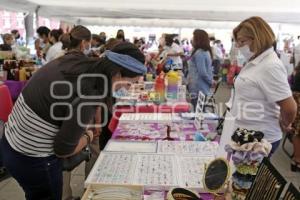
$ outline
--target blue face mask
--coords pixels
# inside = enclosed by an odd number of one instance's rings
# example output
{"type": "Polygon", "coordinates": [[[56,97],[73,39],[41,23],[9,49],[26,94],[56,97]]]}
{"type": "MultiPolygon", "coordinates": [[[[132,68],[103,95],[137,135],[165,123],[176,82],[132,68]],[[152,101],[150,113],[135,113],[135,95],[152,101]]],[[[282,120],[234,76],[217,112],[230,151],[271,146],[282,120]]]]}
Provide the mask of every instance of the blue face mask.
{"type": "Polygon", "coordinates": [[[118,98],[123,97],[128,95],[128,92],[126,88],[125,87],[121,87],[121,88],[114,92],[113,91],[113,95],[111,95],[115,98],[118,98]]]}

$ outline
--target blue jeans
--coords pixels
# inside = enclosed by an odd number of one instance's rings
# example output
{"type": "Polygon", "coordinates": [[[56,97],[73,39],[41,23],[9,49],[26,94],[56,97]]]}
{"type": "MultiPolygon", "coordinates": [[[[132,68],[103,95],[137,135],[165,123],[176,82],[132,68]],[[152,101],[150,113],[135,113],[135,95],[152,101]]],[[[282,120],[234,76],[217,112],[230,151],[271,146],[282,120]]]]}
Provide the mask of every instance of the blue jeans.
{"type": "Polygon", "coordinates": [[[27,200],[61,200],[62,196],[62,160],[53,155],[48,157],[32,157],[26,156],[16,151],[10,146],[5,137],[3,137],[1,143],[1,150],[3,153],[3,163],[12,176],[12,177],[16,179],[25,192],[25,196],[27,200]]]}
{"type": "Polygon", "coordinates": [[[271,143],[272,147],[271,151],[268,157],[271,158],[271,157],[275,152],[279,146],[281,141],[280,139],[279,141],[277,141],[273,143],[271,143]]]}

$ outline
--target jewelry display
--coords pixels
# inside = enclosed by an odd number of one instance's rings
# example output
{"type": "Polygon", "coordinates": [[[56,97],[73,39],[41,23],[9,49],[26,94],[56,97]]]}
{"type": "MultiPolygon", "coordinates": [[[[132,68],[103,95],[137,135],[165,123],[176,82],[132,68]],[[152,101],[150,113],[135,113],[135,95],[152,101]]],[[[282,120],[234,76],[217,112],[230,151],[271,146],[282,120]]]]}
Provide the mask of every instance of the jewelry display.
{"type": "Polygon", "coordinates": [[[209,156],[204,157],[198,156],[179,156],[181,157],[177,157],[180,170],[179,172],[180,176],[180,179],[182,187],[193,188],[203,189],[202,179],[205,172],[205,165],[208,165],[214,158],[213,156],[209,157],[209,156]]]}
{"type": "Polygon", "coordinates": [[[197,156],[213,156],[216,154],[218,147],[219,149],[219,145],[217,142],[213,142],[207,141],[208,142],[188,141],[158,141],[158,153],[162,153],[181,154],[197,154],[197,156]]]}
{"type": "Polygon", "coordinates": [[[170,154],[144,154],[124,153],[106,152],[101,152],[101,153],[84,185],[97,184],[133,185],[140,185],[158,188],[163,188],[167,190],[173,187],[181,187],[194,188],[200,191],[204,190],[202,183],[202,179],[205,171],[205,165],[211,162],[214,158],[214,156],[199,156],[198,154],[193,156],[170,154]]]}
{"type": "Polygon", "coordinates": [[[138,141],[140,142],[132,141],[124,141],[114,140],[110,140],[107,144],[105,148],[105,151],[114,152],[132,152],[139,153],[137,152],[148,153],[156,153],[157,147],[157,143],[155,142],[146,142],[138,141]]]}
{"type": "Polygon", "coordinates": [[[130,184],[132,181],[132,175],[134,172],[134,167],[136,162],[136,158],[134,154],[118,153],[108,153],[104,152],[100,154],[99,161],[96,162],[92,172],[90,174],[86,182],[94,183],[111,184],[130,184]]]}
{"type": "Polygon", "coordinates": [[[135,173],[134,184],[138,185],[140,184],[144,185],[159,186],[174,186],[178,185],[175,156],[170,155],[152,154],[142,154],[138,155],[137,163],[135,173]]]}
{"type": "Polygon", "coordinates": [[[170,125],[171,126],[171,130],[170,135],[176,140],[194,140],[194,136],[196,131],[196,128],[193,122],[184,122],[162,123],[154,123],[138,122],[136,123],[120,123],[115,131],[113,135],[113,139],[124,140],[133,140],[137,141],[146,140],[161,140],[166,137],[166,129],[167,129],[166,125],[170,125]]]}
{"type": "Polygon", "coordinates": [[[123,113],[120,118],[119,121],[122,123],[136,123],[137,121],[148,122],[172,122],[172,114],[170,113],[123,113]]]}
{"type": "Polygon", "coordinates": [[[142,199],[143,196],[142,191],[138,191],[133,189],[122,187],[118,187],[110,186],[112,187],[107,187],[99,189],[95,189],[91,190],[87,197],[87,200],[113,200],[142,200],[143,198],[142,199]]]}
{"type": "Polygon", "coordinates": [[[225,151],[232,154],[232,159],[236,170],[233,174],[232,179],[232,189],[233,187],[232,195],[232,199],[235,200],[245,199],[248,191],[250,188],[258,169],[259,165],[263,158],[268,156],[272,148],[272,146],[269,142],[264,139],[264,134],[259,131],[250,130],[238,128],[236,129],[231,138],[231,142],[225,145],[225,151]]]}

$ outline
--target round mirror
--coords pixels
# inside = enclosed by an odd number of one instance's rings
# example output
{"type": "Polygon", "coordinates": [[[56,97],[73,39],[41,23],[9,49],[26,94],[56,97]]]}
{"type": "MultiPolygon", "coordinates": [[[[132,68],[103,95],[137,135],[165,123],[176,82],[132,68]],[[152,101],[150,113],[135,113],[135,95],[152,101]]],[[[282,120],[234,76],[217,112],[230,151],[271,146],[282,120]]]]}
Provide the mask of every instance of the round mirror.
{"type": "Polygon", "coordinates": [[[219,190],[223,188],[227,181],[229,177],[230,172],[229,168],[228,161],[222,158],[220,158],[213,160],[206,168],[205,174],[204,175],[204,179],[203,181],[205,189],[209,192],[214,193],[216,194],[219,190]]]}

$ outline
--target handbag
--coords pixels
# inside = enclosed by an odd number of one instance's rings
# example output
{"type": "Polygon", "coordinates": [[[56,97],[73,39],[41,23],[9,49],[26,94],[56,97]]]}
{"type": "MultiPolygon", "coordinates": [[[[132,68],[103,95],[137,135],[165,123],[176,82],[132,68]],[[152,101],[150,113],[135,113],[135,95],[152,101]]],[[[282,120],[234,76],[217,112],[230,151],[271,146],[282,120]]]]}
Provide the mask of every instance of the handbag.
{"type": "Polygon", "coordinates": [[[89,145],[88,145],[84,148],[78,153],[74,155],[67,158],[63,159],[63,171],[71,171],[79,165],[84,161],[88,162],[90,160],[91,156],[91,151],[89,145]]]}

